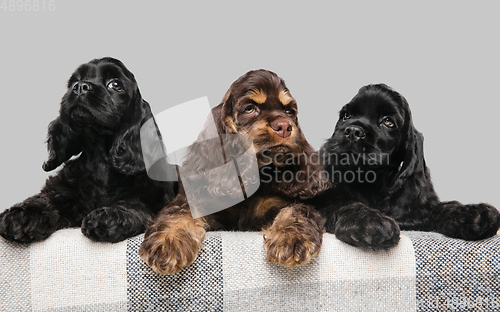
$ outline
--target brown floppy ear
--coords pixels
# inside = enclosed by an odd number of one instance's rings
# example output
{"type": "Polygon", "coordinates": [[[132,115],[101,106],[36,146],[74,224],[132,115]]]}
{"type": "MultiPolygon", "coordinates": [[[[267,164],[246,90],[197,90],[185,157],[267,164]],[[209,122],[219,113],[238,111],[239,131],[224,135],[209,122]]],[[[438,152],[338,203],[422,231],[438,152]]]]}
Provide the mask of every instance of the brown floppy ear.
{"type": "MultiPolygon", "coordinates": [[[[205,173],[207,178],[211,181],[219,181],[220,185],[219,190],[229,190],[234,189],[235,185],[234,180],[238,181],[237,177],[234,178],[224,174],[224,171],[218,171],[219,176],[210,176],[209,170],[219,168],[241,156],[249,148],[250,142],[237,133],[231,118],[224,118],[227,111],[231,109],[228,101],[224,101],[211,110],[211,114],[208,118],[198,136],[197,140],[188,148],[188,152],[185,160],[181,166],[186,174],[194,174],[205,173]]],[[[223,99],[227,99],[229,91],[223,99]]]]}
{"type": "Polygon", "coordinates": [[[182,165],[183,169],[191,173],[200,173],[214,167],[220,166],[224,164],[224,159],[222,155],[222,152],[220,136],[225,129],[221,121],[221,117],[222,103],[213,108],[198,136],[197,140],[190,146],[189,146],[186,158],[182,165]]]}
{"type": "Polygon", "coordinates": [[[233,84],[229,89],[224,96],[220,105],[215,108],[213,112],[214,120],[218,120],[218,125],[219,133],[224,133],[228,134],[232,133],[234,134],[238,133],[233,117],[233,107],[236,100],[232,94],[233,84]]]}
{"type": "Polygon", "coordinates": [[[208,116],[204,125],[198,136],[197,140],[188,148],[188,152],[182,166],[186,173],[198,173],[203,172],[209,169],[222,166],[225,162],[225,158],[222,151],[222,134],[237,133],[232,117],[232,112],[233,98],[231,93],[233,88],[234,82],[225,94],[220,104],[213,108],[208,116]]]}
{"type": "Polygon", "coordinates": [[[248,195],[245,188],[249,186],[253,190],[252,186],[259,183],[258,170],[251,170],[251,157],[254,157],[256,162],[255,152],[246,153],[251,144],[240,135],[226,132],[232,130],[223,121],[224,102],[213,109],[196,141],[188,148],[188,152],[180,170],[180,175],[189,205],[194,217],[206,215],[234,205],[243,200],[248,195]]]}

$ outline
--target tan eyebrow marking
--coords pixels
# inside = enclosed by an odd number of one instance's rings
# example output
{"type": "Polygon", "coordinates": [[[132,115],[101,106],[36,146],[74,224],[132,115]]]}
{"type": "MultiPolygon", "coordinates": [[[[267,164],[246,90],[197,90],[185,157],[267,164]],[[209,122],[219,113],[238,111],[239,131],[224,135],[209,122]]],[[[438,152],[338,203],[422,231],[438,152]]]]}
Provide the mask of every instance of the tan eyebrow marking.
{"type": "Polygon", "coordinates": [[[267,100],[267,96],[266,93],[261,90],[254,89],[249,92],[249,98],[258,104],[263,104],[267,100]]]}
{"type": "Polygon", "coordinates": [[[278,97],[280,101],[283,105],[288,105],[291,101],[292,103],[293,98],[289,93],[287,90],[282,90],[281,92],[280,90],[278,97]]]}

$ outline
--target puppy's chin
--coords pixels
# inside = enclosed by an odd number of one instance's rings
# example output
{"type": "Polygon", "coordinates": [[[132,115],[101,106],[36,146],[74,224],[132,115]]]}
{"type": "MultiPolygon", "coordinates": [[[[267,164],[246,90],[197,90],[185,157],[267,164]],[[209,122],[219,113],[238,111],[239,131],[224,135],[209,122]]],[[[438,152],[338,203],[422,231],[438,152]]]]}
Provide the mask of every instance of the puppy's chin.
{"type": "Polygon", "coordinates": [[[104,120],[103,116],[97,116],[92,112],[85,109],[79,107],[75,107],[66,113],[61,112],[61,122],[69,127],[74,133],[79,134],[91,134],[106,135],[114,133],[119,122],[118,118],[116,121],[111,120],[104,120]]]}
{"type": "Polygon", "coordinates": [[[76,103],[65,103],[61,108],[60,114],[62,122],[68,126],[69,126],[72,131],[78,134],[93,132],[100,134],[112,134],[117,128],[120,122],[121,115],[111,111],[104,112],[95,108],[92,104],[87,103],[80,100],[76,103]]]}
{"type": "Polygon", "coordinates": [[[261,167],[272,164],[278,167],[282,167],[288,165],[293,164],[293,160],[298,154],[293,152],[292,148],[284,145],[277,145],[279,146],[274,146],[267,148],[262,149],[257,153],[257,157],[260,168],[261,167]]]}
{"type": "Polygon", "coordinates": [[[391,155],[387,153],[379,152],[375,151],[369,152],[362,152],[342,151],[338,150],[335,152],[331,152],[325,153],[323,149],[321,155],[321,159],[323,163],[325,168],[333,167],[338,168],[352,169],[359,168],[365,168],[369,170],[375,170],[379,168],[383,168],[391,165],[391,155]]]}

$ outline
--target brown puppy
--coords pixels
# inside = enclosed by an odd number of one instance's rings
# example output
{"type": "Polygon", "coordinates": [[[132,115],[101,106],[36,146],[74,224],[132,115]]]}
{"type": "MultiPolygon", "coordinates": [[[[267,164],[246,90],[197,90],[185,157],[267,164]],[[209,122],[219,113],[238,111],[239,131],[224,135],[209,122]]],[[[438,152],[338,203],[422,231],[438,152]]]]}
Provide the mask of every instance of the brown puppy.
{"type": "Polygon", "coordinates": [[[207,139],[209,131],[206,126],[197,140],[190,148],[182,168],[193,173],[204,173],[195,197],[204,200],[188,200],[186,188],[186,182],[175,200],[163,209],[151,223],[139,251],[141,258],[158,273],[175,273],[194,262],[201,248],[207,230],[263,230],[267,260],[291,267],[304,265],[317,256],[320,250],[324,228],[324,219],[311,207],[301,202],[328,188],[328,183],[312,147],[308,143],[299,127],[297,104],[282,79],[266,69],[247,72],[232,84],[220,104],[211,110],[217,129],[216,139],[207,139]],[[238,167],[240,178],[220,173],[212,173],[207,170],[223,166],[241,156],[245,148],[240,148],[234,138],[228,138],[228,134],[242,134],[251,138],[258,165],[259,177],[244,166],[238,167]],[[193,206],[208,206],[216,204],[219,198],[234,193],[234,188],[249,189],[248,180],[260,185],[256,192],[245,196],[244,200],[216,213],[194,219],[192,215],[193,206]],[[215,152],[220,149],[224,140],[224,157],[218,157],[215,152]]]}

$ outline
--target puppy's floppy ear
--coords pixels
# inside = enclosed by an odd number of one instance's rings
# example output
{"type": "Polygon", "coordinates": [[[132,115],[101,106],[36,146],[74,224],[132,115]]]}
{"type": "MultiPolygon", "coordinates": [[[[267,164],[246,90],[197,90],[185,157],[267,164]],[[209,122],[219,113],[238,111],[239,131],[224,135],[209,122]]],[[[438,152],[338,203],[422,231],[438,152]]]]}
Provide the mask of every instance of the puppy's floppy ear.
{"type": "Polygon", "coordinates": [[[238,133],[236,126],[234,123],[233,114],[233,107],[235,103],[236,99],[232,92],[234,83],[229,89],[224,96],[220,105],[215,108],[213,112],[219,133],[224,133],[228,134],[232,133],[234,134],[238,133]]]}
{"type": "Polygon", "coordinates": [[[49,124],[47,138],[47,147],[49,155],[48,159],[42,166],[43,170],[48,172],[56,168],[73,156],[79,154],[82,150],[80,137],[76,134],[67,126],[61,122],[60,117],[57,118],[49,124]]]}
{"type": "MultiPolygon", "coordinates": [[[[129,175],[134,175],[146,170],[142,153],[142,148],[140,140],[140,128],[146,121],[153,117],[149,104],[141,97],[139,90],[136,90],[136,95],[133,101],[133,108],[129,120],[124,121],[124,125],[118,132],[110,149],[111,162],[114,168],[124,174],[129,175]]],[[[155,123],[155,127],[159,137],[161,135],[155,123]]]]}
{"type": "MultiPolygon", "coordinates": [[[[212,109],[211,114],[207,120],[196,141],[189,148],[186,159],[183,164],[183,168],[188,172],[192,174],[199,173],[204,173],[204,178],[209,186],[207,190],[212,196],[216,196],[224,194],[234,194],[241,190],[241,186],[237,175],[233,175],[235,167],[230,163],[245,153],[251,143],[251,139],[244,140],[241,135],[231,132],[233,130],[223,121],[225,120],[224,105],[227,102],[223,102],[212,109]]],[[[243,171],[239,175],[251,175],[251,170],[247,172],[247,168],[238,168],[243,171]]],[[[255,179],[258,179],[258,171],[256,171],[255,179]]],[[[241,161],[247,160],[243,157],[241,161]]]]}
{"type": "Polygon", "coordinates": [[[414,181],[414,187],[421,187],[422,185],[430,183],[424,157],[423,146],[424,136],[414,127],[408,107],[407,109],[409,117],[407,133],[404,142],[402,142],[403,148],[400,152],[403,159],[398,172],[394,180],[392,185],[389,189],[389,194],[393,194],[402,189],[406,183],[414,181]]]}
{"type": "Polygon", "coordinates": [[[215,166],[220,166],[224,163],[223,161],[221,145],[222,143],[218,136],[223,133],[224,127],[221,121],[221,117],[222,103],[213,108],[198,136],[197,140],[189,147],[186,159],[182,164],[183,168],[189,171],[189,172],[198,173],[205,171],[209,168],[213,168],[215,166]]]}
{"type": "Polygon", "coordinates": [[[222,121],[224,116],[223,112],[223,102],[213,109],[197,139],[189,148],[187,154],[180,171],[181,178],[191,208],[195,215],[205,215],[231,206],[243,200],[245,195],[249,196],[257,189],[259,182],[257,163],[251,139],[241,135],[231,133],[227,134],[226,130],[230,131],[222,121]]]}

